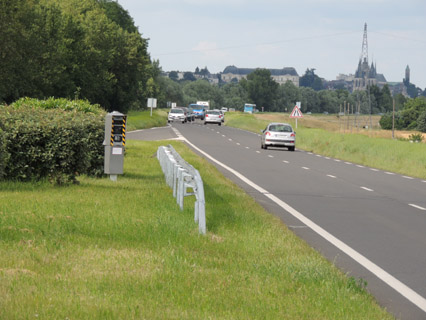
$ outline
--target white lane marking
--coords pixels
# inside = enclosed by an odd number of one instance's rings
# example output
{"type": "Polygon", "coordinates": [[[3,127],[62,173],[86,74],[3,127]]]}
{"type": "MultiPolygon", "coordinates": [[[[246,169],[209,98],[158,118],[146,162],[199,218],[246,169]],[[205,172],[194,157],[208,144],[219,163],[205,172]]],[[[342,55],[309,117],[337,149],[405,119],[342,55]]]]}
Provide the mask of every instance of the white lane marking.
{"type": "Polygon", "coordinates": [[[420,206],[413,204],[408,204],[411,206],[420,210],[425,211],[426,211],[426,208],[424,208],[420,206]]]}
{"type": "Polygon", "coordinates": [[[220,132],[218,131],[215,133],[220,134],[220,132]]]}
{"type": "Polygon", "coordinates": [[[262,152],[259,151],[257,151],[255,152],[260,154],[262,152]]]}
{"type": "Polygon", "coordinates": [[[407,176],[402,176],[403,178],[412,180],[415,178],[407,176]]]}
{"type": "Polygon", "coordinates": [[[302,167],[302,169],[309,170],[309,168],[307,167],[302,167]]]}
{"type": "Polygon", "coordinates": [[[336,176],[332,175],[326,175],[331,178],[336,178],[336,176]]]}
{"type": "Polygon", "coordinates": [[[375,190],[365,187],[360,187],[360,188],[370,192],[373,192],[375,190]]]}
{"type": "Polygon", "coordinates": [[[350,162],[344,162],[345,164],[352,165],[352,163],[350,162]]]}
{"type": "Polygon", "coordinates": [[[311,229],[350,257],[368,270],[422,310],[426,313],[426,299],[380,267],[343,242],[309,219],[280,199],[266,190],[256,184],[235,170],[222,163],[197,147],[186,139],[183,138],[186,143],[212,161],[221,166],[233,174],[238,178],[267,197],[311,229]]]}
{"type": "Polygon", "coordinates": [[[239,146],[241,144],[239,143],[235,143],[239,146]]]}
{"type": "Polygon", "coordinates": [[[244,148],[249,149],[251,148],[247,146],[244,148]]]}
{"type": "Polygon", "coordinates": [[[426,183],[426,180],[421,181],[424,183],[426,183]]]}
{"type": "Polygon", "coordinates": [[[315,155],[318,157],[323,157],[320,155],[315,155]]]}
{"type": "Polygon", "coordinates": [[[227,139],[230,141],[232,141],[232,139],[227,139]]]}
{"type": "Polygon", "coordinates": [[[271,155],[267,155],[269,156],[268,157],[273,158],[275,157],[271,155]]]}
{"type": "Polygon", "coordinates": [[[309,155],[313,155],[313,153],[309,152],[308,153],[309,155]]]}
{"type": "Polygon", "coordinates": [[[226,137],[226,135],[222,135],[222,137],[226,137]]]}
{"type": "Polygon", "coordinates": [[[335,162],[340,162],[342,161],[338,159],[334,159],[335,162]]]}
{"type": "Polygon", "coordinates": [[[395,173],[389,172],[385,172],[385,174],[392,175],[396,174],[395,173]]]}
{"type": "Polygon", "coordinates": [[[283,163],[289,164],[289,161],[283,160],[283,163]]]}
{"type": "Polygon", "coordinates": [[[379,170],[374,168],[370,168],[371,172],[372,171],[378,172],[379,170]]]}
{"type": "Polygon", "coordinates": [[[330,160],[330,157],[325,157],[325,159],[330,160]]]}
{"type": "Polygon", "coordinates": [[[361,168],[365,168],[365,167],[361,165],[357,165],[357,167],[361,168]]]}

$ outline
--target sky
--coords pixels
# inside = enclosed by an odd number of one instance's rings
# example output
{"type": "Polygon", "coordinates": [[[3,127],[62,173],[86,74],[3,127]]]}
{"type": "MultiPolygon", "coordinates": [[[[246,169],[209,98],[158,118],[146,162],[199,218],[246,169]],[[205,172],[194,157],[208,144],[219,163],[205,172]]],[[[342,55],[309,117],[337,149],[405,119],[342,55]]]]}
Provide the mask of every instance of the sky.
{"type": "Polygon", "coordinates": [[[293,66],[301,77],[307,69],[314,68],[317,75],[328,80],[335,80],[338,74],[354,74],[361,56],[364,30],[364,24],[367,23],[368,38],[368,55],[369,63],[376,63],[377,72],[383,74],[388,82],[401,82],[405,75],[406,65],[410,67],[410,82],[424,90],[426,86],[426,0],[240,0],[118,0],[119,4],[130,14],[143,37],[149,39],[148,51],[152,60],[159,60],[162,71],[195,71],[196,67],[202,68],[207,67],[212,74],[222,72],[227,66],[232,65],[241,68],[262,68],[279,69],[293,66]]]}

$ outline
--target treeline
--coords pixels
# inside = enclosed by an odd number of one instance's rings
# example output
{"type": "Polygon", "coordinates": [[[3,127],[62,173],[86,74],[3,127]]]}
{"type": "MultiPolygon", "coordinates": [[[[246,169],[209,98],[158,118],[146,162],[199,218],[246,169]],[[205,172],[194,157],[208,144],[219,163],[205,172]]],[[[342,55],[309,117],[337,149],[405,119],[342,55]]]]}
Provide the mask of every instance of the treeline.
{"type": "MultiPolygon", "coordinates": [[[[389,88],[386,84],[382,89],[376,86],[372,86],[369,91],[359,91],[351,93],[345,89],[331,90],[315,90],[309,87],[297,87],[291,82],[280,85],[271,78],[270,70],[258,69],[239,82],[234,82],[221,85],[212,85],[206,80],[202,79],[195,81],[179,81],[164,77],[159,80],[159,106],[166,106],[168,101],[175,102],[179,105],[185,106],[198,100],[209,100],[214,108],[226,107],[242,110],[245,103],[255,103],[259,110],[279,112],[290,112],[297,101],[301,102],[302,112],[323,113],[338,113],[349,109],[350,112],[357,112],[365,114],[378,114],[392,111],[393,105],[393,99],[389,88]]],[[[402,108],[407,99],[400,94],[395,97],[397,111],[402,108]]]]}
{"type": "Polygon", "coordinates": [[[115,110],[124,112],[132,108],[137,108],[146,104],[146,98],[155,95],[158,90],[155,80],[159,74],[158,62],[152,62],[147,50],[149,41],[142,37],[129,14],[116,1],[108,0],[0,0],[0,103],[9,104],[25,96],[42,99],[53,96],[73,99],[77,98],[86,99],[92,103],[99,104],[108,111],[115,110]]]}

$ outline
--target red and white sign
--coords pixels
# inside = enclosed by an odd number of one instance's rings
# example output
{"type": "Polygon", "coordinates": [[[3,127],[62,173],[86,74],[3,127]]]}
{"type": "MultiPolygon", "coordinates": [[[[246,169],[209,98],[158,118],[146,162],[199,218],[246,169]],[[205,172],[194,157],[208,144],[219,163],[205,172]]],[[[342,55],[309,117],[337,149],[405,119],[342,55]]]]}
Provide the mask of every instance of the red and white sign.
{"type": "Polygon", "coordinates": [[[290,118],[302,118],[303,116],[303,115],[300,109],[300,104],[302,103],[298,102],[297,101],[296,105],[290,115],[290,118]]]}

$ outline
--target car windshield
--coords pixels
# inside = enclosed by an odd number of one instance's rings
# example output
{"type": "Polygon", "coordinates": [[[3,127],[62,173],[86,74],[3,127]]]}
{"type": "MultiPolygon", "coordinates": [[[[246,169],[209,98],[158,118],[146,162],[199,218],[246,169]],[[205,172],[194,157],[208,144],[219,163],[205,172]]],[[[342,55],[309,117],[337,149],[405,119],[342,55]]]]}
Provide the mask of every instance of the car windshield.
{"type": "Polygon", "coordinates": [[[173,113],[177,113],[181,114],[185,112],[181,109],[173,109],[169,112],[173,113]]]}
{"type": "Polygon", "coordinates": [[[269,131],[276,132],[291,132],[293,131],[291,126],[287,125],[272,125],[269,127],[269,131]]]}

